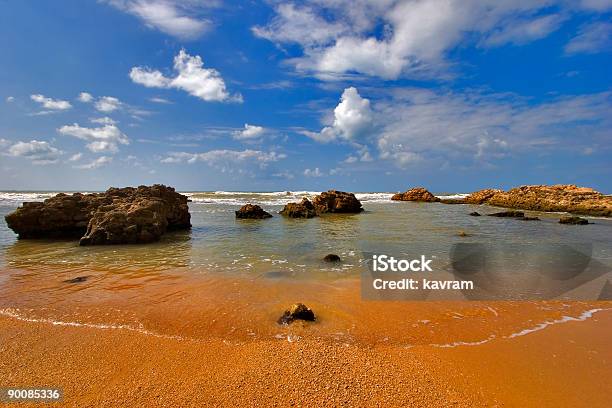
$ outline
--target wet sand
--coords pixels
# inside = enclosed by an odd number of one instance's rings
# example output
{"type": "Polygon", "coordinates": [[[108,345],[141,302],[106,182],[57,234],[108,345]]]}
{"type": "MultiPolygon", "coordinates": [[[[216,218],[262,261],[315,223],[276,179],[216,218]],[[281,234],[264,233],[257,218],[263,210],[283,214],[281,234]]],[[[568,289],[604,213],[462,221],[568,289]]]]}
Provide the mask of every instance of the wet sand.
{"type": "Polygon", "coordinates": [[[493,341],[479,346],[447,348],[425,346],[405,347],[394,345],[350,345],[334,342],[306,339],[293,342],[269,340],[254,341],[184,340],[158,337],[124,330],[106,330],[84,327],[70,327],[20,321],[0,316],[0,376],[6,385],[62,385],[65,394],[63,406],[337,406],[542,406],[559,407],[566,406],[605,407],[610,387],[610,332],[612,313],[603,312],[588,320],[557,325],[519,338],[493,341]]]}
{"type": "Polygon", "coordinates": [[[74,285],[63,281],[74,276],[72,271],[5,270],[0,295],[0,377],[6,386],[62,386],[67,406],[383,406],[563,406],[606,407],[608,392],[612,385],[612,302],[407,302],[361,301],[358,280],[305,281],[209,277],[170,273],[111,276],[103,271],[89,271],[89,279],[74,285]],[[295,301],[303,301],[314,309],[319,321],[279,327],[275,322],[284,307],[295,301]]]}

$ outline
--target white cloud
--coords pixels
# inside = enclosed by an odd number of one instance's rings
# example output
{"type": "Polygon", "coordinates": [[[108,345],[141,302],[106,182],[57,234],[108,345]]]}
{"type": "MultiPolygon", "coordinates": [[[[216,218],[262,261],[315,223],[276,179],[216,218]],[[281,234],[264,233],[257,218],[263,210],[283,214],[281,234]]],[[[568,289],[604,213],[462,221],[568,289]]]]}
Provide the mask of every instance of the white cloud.
{"type": "Polygon", "coordinates": [[[67,160],[71,162],[78,161],[83,157],[82,153],[77,153],[73,155],[67,160]]]}
{"type": "Polygon", "coordinates": [[[34,94],[29,97],[35,102],[41,104],[43,108],[53,110],[66,110],[71,108],[72,106],[68,101],[56,99],[48,98],[43,95],[39,94],[34,94]]]}
{"type": "Polygon", "coordinates": [[[198,38],[212,27],[212,23],[207,19],[200,16],[206,5],[212,6],[216,5],[212,1],[204,2],[163,0],[105,0],[110,4],[121,10],[137,17],[143,21],[148,27],[153,28],[175,37],[185,40],[190,40],[198,38]]]}
{"type": "Polygon", "coordinates": [[[47,141],[41,141],[33,140],[29,142],[18,142],[10,146],[7,151],[7,155],[14,157],[24,157],[32,161],[33,164],[42,165],[58,163],[60,157],[63,153],[62,151],[52,146],[47,141]]]}
{"type": "Polygon", "coordinates": [[[279,44],[298,44],[302,49],[302,55],[288,60],[298,71],[312,73],[324,80],[342,78],[356,74],[383,78],[448,76],[449,52],[459,46],[483,45],[490,47],[508,44],[520,45],[543,38],[557,29],[567,17],[583,8],[591,11],[606,11],[610,0],[583,0],[582,5],[562,0],[333,0],[305,0],[298,6],[285,2],[275,7],[275,15],[267,25],[252,27],[254,34],[279,44]]]}
{"type": "Polygon", "coordinates": [[[265,128],[258,126],[253,125],[245,124],[243,130],[233,132],[234,139],[241,140],[258,138],[265,132],[265,128]]]}
{"type": "Polygon", "coordinates": [[[114,125],[106,125],[96,128],[92,128],[82,127],[76,123],[72,125],[65,125],[58,129],[59,133],[72,136],[88,142],[87,147],[91,152],[98,153],[104,152],[111,153],[115,153],[119,150],[118,145],[121,144],[125,145],[129,144],[129,138],[125,134],[121,132],[119,128],[114,125]]]}
{"type": "Polygon", "coordinates": [[[585,53],[589,54],[594,53],[608,51],[612,50],[612,23],[606,22],[596,22],[582,26],[577,34],[565,47],[566,54],[572,54],[585,53]]]}
{"type": "Polygon", "coordinates": [[[92,102],[94,98],[93,97],[90,93],[86,92],[81,92],[78,97],[77,99],[81,102],[86,103],[92,102]]]}
{"type": "Polygon", "coordinates": [[[189,163],[203,162],[222,171],[232,171],[232,169],[240,165],[255,164],[262,168],[267,166],[268,163],[278,161],[286,158],[286,154],[273,152],[265,152],[257,150],[245,150],[239,151],[222,149],[224,150],[213,150],[201,153],[173,152],[161,160],[162,163],[180,163],[184,162],[189,163]]]}
{"type": "Polygon", "coordinates": [[[14,102],[15,98],[13,96],[9,96],[6,98],[6,102],[9,103],[10,103],[14,102]]]}
{"type": "Polygon", "coordinates": [[[116,110],[121,108],[123,104],[118,98],[107,96],[103,96],[96,101],[94,105],[96,109],[101,112],[112,112],[116,110]]]}
{"type": "Polygon", "coordinates": [[[325,175],[322,171],[321,173],[320,169],[317,167],[313,169],[308,168],[304,170],[303,174],[307,177],[322,177],[325,175]]]}
{"type": "Polygon", "coordinates": [[[272,174],[272,177],[275,177],[282,178],[287,180],[291,180],[295,178],[294,174],[288,171],[285,170],[283,171],[272,174]]]}
{"type": "Polygon", "coordinates": [[[108,125],[114,125],[118,123],[118,122],[113,119],[109,117],[103,117],[99,118],[93,118],[89,120],[93,123],[108,125]]]}
{"type": "Polygon", "coordinates": [[[225,101],[242,102],[242,97],[240,94],[230,95],[226,88],[226,84],[217,70],[210,68],[205,68],[202,60],[200,56],[191,56],[183,48],[174,59],[174,69],[177,75],[173,77],[166,77],[159,71],[143,67],[133,67],[130,72],[130,77],[133,82],[149,87],[158,88],[172,88],[184,90],[191,95],[199,98],[205,101],[225,101]]]}
{"type": "Polygon", "coordinates": [[[102,156],[97,158],[91,162],[81,165],[74,166],[75,168],[82,169],[96,169],[105,166],[109,164],[113,161],[112,157],[104,156],[102,156]]]}
{"type": "Polygon", "coordinates": [[[334,120],[332,125],[325,127],[318,133],[310,132],[306,131],[301,133],[320,142],[329,142],[339,138],[350,141],[354,141],[358,139],[366,133],[371,128],[373,119],[369,100],[361,97],[357,89],[353,87],[349,87],[344,90],[340,102],[334,110],[334,120]]]}
{"type": "Polygon", "coordinates": [[[171,101],[164,98],[157,97],[153,97],[148,100],[151,102],[161,104],[172,104],[172,102],[171,101]]]}

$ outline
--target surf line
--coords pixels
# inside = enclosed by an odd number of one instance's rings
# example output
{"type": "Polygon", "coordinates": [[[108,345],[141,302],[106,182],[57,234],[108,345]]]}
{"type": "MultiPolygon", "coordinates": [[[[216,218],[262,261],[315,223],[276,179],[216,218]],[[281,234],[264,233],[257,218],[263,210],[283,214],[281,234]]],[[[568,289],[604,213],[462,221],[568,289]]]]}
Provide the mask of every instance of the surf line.
{"type": "MultiPolygon", "coordinates": [[[[544,329],[552,325],[570,322],[578,322],[585,321],[590,318],[597,312],[612,310],[609,308],[598,308],[587,310],[577,317],[567,316],[563,316],[562,318],[543,322],[538,324],[532,328],[524,329],[506,336],[498,337],[502,339],[512,339],[518,337],[527,335],[544,329]]],[[[429,346],[441,348],[452,348],[460,346],[478,346],[489,342],[497,338],[493,333],[492,335],[482,340],[469,342],[460,341],[451,343],[441,344],[429,344],[429,346]]]]}

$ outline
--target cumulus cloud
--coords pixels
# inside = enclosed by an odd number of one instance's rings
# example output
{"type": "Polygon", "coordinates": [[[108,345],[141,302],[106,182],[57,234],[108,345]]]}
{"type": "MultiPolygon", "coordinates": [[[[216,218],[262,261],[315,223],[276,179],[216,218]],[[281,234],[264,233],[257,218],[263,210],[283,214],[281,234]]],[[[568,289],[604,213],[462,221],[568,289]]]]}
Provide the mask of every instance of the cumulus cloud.
{"type": "Polygon", "coordinates": [[[612,23],[606,22],[596,22],[582,26],[577,35],[568,42],[565,47],[565,54],[577,54],[581,53],[590,54],[612,50],[612,23]]]}
{"type": "Polygon", "coordinates": [[[93,123],[108,125],[113,125],[117,124],[117,121],[109,117],[103,117],[99,118],[93,118],[89,120],[93,123]]]}
{"type": "Polygon", "coordinates": [[[15,98],[13,96],[9,96],[6,98],[6,102],[9,103],[10,103],[14,102],[15,98]]]}
{"type": "Polygon", "coordinates": [[[77,98],[80,102],[87,103],[92,102],[94,98],[93,97],[90,93],[86,92],[81,92],[77,98]]]}
{"type": "Polygon", "coordinates": [[[67,160],[71,162],[79,161],[82,157],[83,156],[82,153],[75,153],[77,154],[74,154],[67,160]]]}
{"type": "Polygon", "coordinates": [[[217,70],[210,68],[204,68],[204,64],[200,56],[191,56],[183,48],[174,59],[174,69],[177,74],[173,77],[166,77],[160,71],[151,69],[144,67],[133,67],[130,72],[130,77],[133,82],[149,87],[156,88],[170,88],[179,89],[187,92],[191,95],[199,98],[205,101],[225,101],[242,102],[242,96],[239,94],[232,95],[227,91],[225,82],[217,70]]]}
{"type": "Polygon", "coordinates": [[[72,136],[88,142],[87,147],[91,152],[98,153],[106,152],[109,153],[116,153],[119,149],[119,144],[125,145],[129,144],[129,138],[115,125],[110,124],[95,128],[82,127],[75,123],[76,124],[63,126],[57,130],[60,134],[72,136]]]}
{"type": "Polygon", "coordinates": [[[101,112],[112,112],[122,107],[122,102],[118,98],[107,96],[102,96],[96,101],[94,105],[96,109],[101,112]]]}
{"type": "Polygon", "coordinates": [[[31,100],[40,104],[43,108],[51,110],[66,110],[71,108],[72,106],[69,102],[64,100],[54,99],[47,97],[41,94],[34,94],[30,96],[31,100]]]}
{"type": "Polygon", "coordinates": [[[339,103],[334,110],[334,120],[332,125],[325,127],[318,133],[306,131],[302,133],[320,142],[328,142],[340,139],[351,141],[355,141],[365,134],[372,126],[373,117],[369,100],[361,97],[357,89],[353,87],[349,87],[344,90],[339,103]]]}
{"type": "Polygon", "coordinates": [[[62,151],[52,146],[47,141],[41,141],[34,140],[27,142],[18,142],[10,146],[7,150],[6,154],[13,157],[23,157],[31,160],[33,164],[40,165],[54,164],[58,162],[60,157],[63,153],[62,151]]]}
{"type": "Polygon", "coordinates": [[[88,169],[86,170],[96,169],[105,166],[109,164],[113,161],[112,157],[105,156],[101,156],[88,163],[74,166],[75,168],[82,169],[88,169]]]}
{"type": "Polygon", "coordinates": [[[256,150],[224,150],[213,150],[201,153],[172,152],[166,157],[161,160],[162,163],[189,163],[204,162],[210,166],[225,172],[233,172],[236,168],[240,172],[239,166],[255,165],[261,168],[265,168],[269,163],[278,161],[286,158],[286,154],[273,152],[267,152],[256,150]]]}
{"type": "Polygon", "coordinates": [[[320,171],[321,170],[317,167],[313,169],[308,168],[304,170],[303,174],[307,177],[320,177],[324,176],[324,173],[320,171]]]}
{"type": "Polygon", "coordinates": [[[233,132],[234,139],[240,140],[253,139],[262,136],[265,131],[264,127],[246,124],[245,124],[243,130],[233,132]]]}
{"type": "Polygon", "coordinates": [[[448,65],[448,52],[460,45],[500,46],[508,43],[520,45],[546,37],[560,27],[566,16],[583,9],[604,12],[606,0],[586,0],[579,4],[558,0],[542,0],[526,1],[504,0],[339,0],[330,1],[306,0],[298,6],[284,2],[275,6],[275,15],[267,25],[251,28],[255,35],[280,44],[298,44],[302,49],[302,56],[288,60],[297,70],[312,73],[322,79],[336,79],[355,74],[394,79],[404,76],[417,77],[443,75],[448,65]]]}
{"type": "Polygon", "coordinates": [[[212,27],[211,21],[201,16],[202,12],[209,6],[214,6],[215,2],[211,1],[205,2],[164,0],[106,0],[106,2],[123,11],[135,16],[144,22],[146,26],[158,30],[175,37],[185,40],[192,40],[198,38],[212,27]]]}

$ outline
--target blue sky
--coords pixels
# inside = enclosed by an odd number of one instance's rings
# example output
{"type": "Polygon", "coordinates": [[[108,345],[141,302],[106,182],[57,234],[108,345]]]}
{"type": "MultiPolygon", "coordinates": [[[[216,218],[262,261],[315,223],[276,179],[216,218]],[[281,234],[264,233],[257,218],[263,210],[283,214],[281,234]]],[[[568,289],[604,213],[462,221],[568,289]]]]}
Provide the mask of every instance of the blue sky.
{"type": "Polygon", "coordinates": [[[356,191],[398,191],[420,184],[436,192],[454,192],[529,184],[576,183],[612,193],[612,95],[611,90],[612,0],[553,1],[349,0],[269,1],[125,0],[48,2],[0,0],[0,189],[36,190],[98,190],[113,186],[163,183],[185,190],[317,190],[335,188],[356,191]]]}

